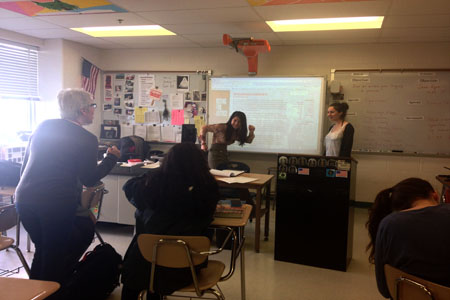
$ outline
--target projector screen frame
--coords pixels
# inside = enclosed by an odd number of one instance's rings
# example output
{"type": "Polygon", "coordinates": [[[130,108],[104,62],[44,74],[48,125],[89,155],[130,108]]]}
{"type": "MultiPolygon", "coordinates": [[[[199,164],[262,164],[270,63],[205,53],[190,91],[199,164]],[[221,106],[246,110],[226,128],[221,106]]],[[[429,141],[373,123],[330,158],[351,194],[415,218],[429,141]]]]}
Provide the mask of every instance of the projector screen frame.
{"type": "MultiPolygon", "coordinates": [[[[255,125],[255,139],[253,143],[258,139],[258,128],[261,133],[262,127],[253,122],[251,114],[247,111],[240,109],[235,109],[236,104],[232,103],[231,94],[231,89],[227,91],[221,90],[217,91],[213,86],[213,80],[244,80],[253,81],[258,80],[279,81],[285,79],[288,81],[317,81],[321,84],[313,87],[320,90],[313,90],[318,98],[312,99],[314,107],[314,113],[313,117],[318,120],[313,124],[315,133],[314,140],[314,149],[281,148],[273,151],[270,149],[266,151],[262,151],[259,149],[252,149],[252,144],[246,144],[242,147],[235,143],[228,146],[228,152],[235,152],[271,154],[281,153],[296,154],[301,153],[315,155],[322,155],[323,151],[323,143],[324,127],[326,119],[325,109],[327,101],[326,95],[327,87],[327,77],[319,75],[298,75],[294,76],[258,76],[254,77],[238,76],[212,76],[208,78],[208,115],[207,124],[211,124],[226,123],[229,117],[233,111],[240,110],[247,114],[247,125],[255,125]],[[217,112],[217,103],[221,96],[226,100],[228,109],[226,116],[216,116],[217,112]],[[221,91],[224,91],[224,95],[219,95],[221,91]]],[[[307,101],[303,99],[295,103],[304,105],[311,105],[311,98],[307,101]]],[[[210,132],[207,139],[208,143],[212,140],[210,132]]],[[[309,124],[300,123],[301,126],[309,124]]],[[[295,120],[290,123],[298,121],[295,120]]],[[[268,98],[266,101],[270,101],[268,98]]]]}

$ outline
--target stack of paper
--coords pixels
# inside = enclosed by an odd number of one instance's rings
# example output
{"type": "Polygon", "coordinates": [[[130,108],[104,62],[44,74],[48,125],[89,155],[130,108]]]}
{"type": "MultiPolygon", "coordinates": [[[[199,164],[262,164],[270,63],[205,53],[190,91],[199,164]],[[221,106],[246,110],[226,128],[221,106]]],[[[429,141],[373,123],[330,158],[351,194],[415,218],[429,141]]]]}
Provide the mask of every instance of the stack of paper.
{"type": "Polygon", "coordinates": [[[212,175],[219,176],[230,177],[234,177],[239,175],[243,173],[244,173],[244,171],[236,170],[223,170],[211,169],[210,172],[212,175]]]}
{"type": "Polygon", "coordinates": [[[231,184],[232,183],[246,183],[254,181],[258,180],[256,179],[258,178],[254,178],[239,176],[241,177],[220,177],[215,179],[231,184]]]}

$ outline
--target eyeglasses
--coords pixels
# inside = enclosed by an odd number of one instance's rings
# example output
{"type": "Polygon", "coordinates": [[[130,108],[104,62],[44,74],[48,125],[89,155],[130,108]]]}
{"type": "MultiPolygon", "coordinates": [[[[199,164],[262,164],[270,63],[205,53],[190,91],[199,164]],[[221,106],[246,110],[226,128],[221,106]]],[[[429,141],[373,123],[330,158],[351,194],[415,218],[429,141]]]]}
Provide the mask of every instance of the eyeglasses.
{"type": "Polygon", "coordinates": [[[93,103],[88,106],[90,107],[97,108],[97,104],[95,103],[93,103]]]}

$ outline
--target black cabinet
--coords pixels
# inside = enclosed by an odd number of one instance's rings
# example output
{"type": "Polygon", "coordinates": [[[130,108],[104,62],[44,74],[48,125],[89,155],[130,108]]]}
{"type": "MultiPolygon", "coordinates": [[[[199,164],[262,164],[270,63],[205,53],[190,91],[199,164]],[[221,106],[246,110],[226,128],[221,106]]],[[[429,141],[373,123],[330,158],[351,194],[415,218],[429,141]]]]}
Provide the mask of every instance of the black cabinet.
{"type": "Polygon", "coordinates": [[[350,205],[350,201],[354,199],[356,168],[356,161],[348,158],[334,158],[305,155],[287,155],[279,154],[278,157],[275,241],[275,259],[283,261],[345,271],[352,256],[353,232],[353,209],[350,205]]]}

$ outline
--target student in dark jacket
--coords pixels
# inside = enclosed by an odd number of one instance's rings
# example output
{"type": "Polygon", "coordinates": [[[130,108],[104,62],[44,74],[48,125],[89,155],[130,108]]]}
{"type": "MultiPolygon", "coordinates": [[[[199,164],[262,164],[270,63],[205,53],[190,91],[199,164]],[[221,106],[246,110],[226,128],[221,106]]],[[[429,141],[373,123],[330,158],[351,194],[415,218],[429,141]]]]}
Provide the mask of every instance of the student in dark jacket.
{"type": "MultiPolygon", "coordinates": [[[[219,198],[218,186],[213,176],[210,174],[208,164],[202,152],[192,143],[180,143],[170,149],[165,158],[160,169],[129,180],[123,188],[128,199],[136,208],[136,233],[125,255],[122,276],[123,290],[122,288],[122,300],[136,299],[141,290],[148,288],[150,273],[150,264],[142,256],[138,248],[136,239],[139,234],[144,233],[171,235],[207,235],[207,228],[212,221],[214,212],[219,198]]],[[[192,282],[189,269],[174,269],[157,267],[155,287],[158,294],[148,294],[148,299],[160,299],[160,295],[168,295],[192,282]]]]}
{"type": "Polygon", "coordinates": [[[348,122],[345,119],[349,107],[347,103],[340,103],[336,102],[329,105],[327,112],[328,118],[333,124],[330,128],[328,133],[325,137],[325,156],[333,156],[350,157],[353,143],[354,127],[348,122]]]}
{"type": "Polygon", "coordinates": [[[446,286],[450,286],[450,236],[448,232],[450,228],[450,204],[439,204],[438,195],[427,181],[417,178],[407,178],[392,187],[379,192],[369,213],[369,219],[366,225],[370,236],[370,242],[367,248],[370,252],[369,261],[375,264],[375,269],[377,284],[380,293],[387,298],[392,298],[388,289],[384,272],[384,265],[388,264],[412,275],[446,286]]]}
{"type": "MultiPolygon", "coordinates": [[[[106,156],[101,163],[97,164],[98,143],[96,136],[82,127],[92,123],[96,106],[91,98],[90,94],[80,89],[67,89],[61,91],[58,95],[61,119],[47,120],[41,123],[30,138],[21,172],[21,177],[16,192],[16,204],[20,219],[35,245],[35,252],[31,268],[30,278],[35,279],[56,281],[63,284],[72,271],[71,267],[75,264],[92,241],[94,230],[93,223],[87,218],[76,218],[76,212],[81,200],[82,186],[93,186],[102,178],[107,175],[117,162],[120,152],[116,147],[109,148],[106,156]]],[[[63,291],[62,287],[52,298],[56,298],[63,291]]]]}

